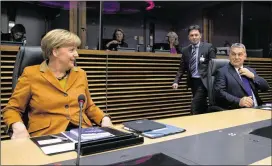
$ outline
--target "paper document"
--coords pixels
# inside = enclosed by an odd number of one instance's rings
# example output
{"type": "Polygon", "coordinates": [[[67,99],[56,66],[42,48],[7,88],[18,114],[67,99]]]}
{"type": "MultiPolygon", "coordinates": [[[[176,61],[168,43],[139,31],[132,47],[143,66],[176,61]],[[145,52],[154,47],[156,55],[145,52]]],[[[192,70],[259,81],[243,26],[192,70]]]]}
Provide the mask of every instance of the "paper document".
{"type": "MultiPolygon", "coordinates": [[[[110,137],[111,137],[115,136],[109,132],[105,131],[102,129],[98,127],[92,127],[88,128],[82,128],[81,133],[81,137],[82,141],[94,140],[99,139],[110,137]]],[[[64,134],[66,137],[75,142],[77,142],[78,138],[78,129],[72,129],[72,130],[61,133],[64,134]]]]}
{"type": "Polygon", "coordinates": [[[41,150],[46,154],[50,154],[62,152],[74,150],[75,148],[75,147],[74,143],[63,143],[65,144],[61,144],[53,145],[49,146],[41,147],[41,150]]]}
{"type": "Polygon", "coordinates": [[[60,139],[46,139],[48,140],[43,140],[37,141],[39,145],[44,145],[58,143],[63,141],[60,139]]]}

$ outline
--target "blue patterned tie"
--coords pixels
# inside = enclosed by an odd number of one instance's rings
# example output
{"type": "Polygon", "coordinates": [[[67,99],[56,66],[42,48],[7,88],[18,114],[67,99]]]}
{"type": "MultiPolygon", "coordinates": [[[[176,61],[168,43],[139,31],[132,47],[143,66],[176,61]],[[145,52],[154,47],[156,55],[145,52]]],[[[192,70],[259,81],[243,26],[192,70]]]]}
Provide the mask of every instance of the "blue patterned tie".
{"type": "Polygon", "coordinates": [[[197,58],[196,53],[196,47],[194,46],[192,46],[192,56],[190,60],[190,64],[189,62],[190,66],[191,74],[192,76],[196,74],[196,56],[197,58]]]}

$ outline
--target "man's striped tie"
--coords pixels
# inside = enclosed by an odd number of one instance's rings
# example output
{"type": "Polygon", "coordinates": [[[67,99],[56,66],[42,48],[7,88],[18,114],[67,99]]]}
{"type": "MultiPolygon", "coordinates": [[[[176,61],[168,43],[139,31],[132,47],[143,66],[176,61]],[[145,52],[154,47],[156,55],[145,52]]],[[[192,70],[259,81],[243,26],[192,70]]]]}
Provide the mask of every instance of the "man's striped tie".
{"type": "Polygon", "coordinates": [[[192,56],[190,60],[190,66],[191,74],[192,76],[196,74],[196,57],[197,59],[196,52],[196,47],[194,46],[192,46],[192,56]]]}

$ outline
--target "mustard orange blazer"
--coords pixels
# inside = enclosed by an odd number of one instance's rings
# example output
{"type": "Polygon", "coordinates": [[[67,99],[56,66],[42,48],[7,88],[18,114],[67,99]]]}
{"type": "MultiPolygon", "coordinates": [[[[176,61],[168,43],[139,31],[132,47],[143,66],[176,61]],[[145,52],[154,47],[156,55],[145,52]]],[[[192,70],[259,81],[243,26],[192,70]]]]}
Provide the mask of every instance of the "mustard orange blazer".
{"type": "Polygon", "coordinates": [[[29,120],[27,128],[30,135],[33,136],[38,136],[50,134],[56,134],[64,131],[70,122],[77,125],[79,124],[79,110],[78,97],[80,94],[84,94],[86,98],[83,109],[83,116],[82,127],[88,127],[92,126],[91,120],[98,124],[100,124],[105,114],[93,102],[90,95],[87,78],[85,71],[79,68],[75,67],[71,70],[64,89],[61,86],[58,80],[48,68],[45,61],[40,65],[30,66],[25,68],[23,74],[19,79],[15,89],[7,105],[3,110],[3,118],[8,127],[13,123],[22,121],[21,115],[25,110],[28,103],[31,109],[28,113],[29,120]]]}

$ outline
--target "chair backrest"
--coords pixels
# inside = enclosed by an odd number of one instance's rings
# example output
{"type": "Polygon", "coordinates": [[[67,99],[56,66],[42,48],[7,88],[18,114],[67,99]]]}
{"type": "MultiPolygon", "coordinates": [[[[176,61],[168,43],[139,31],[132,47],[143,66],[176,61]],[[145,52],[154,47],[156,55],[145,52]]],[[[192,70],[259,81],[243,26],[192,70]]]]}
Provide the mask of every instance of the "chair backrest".
{"type": "Polygon", "coordinates": [[[21,75],[22,74],[25,67],[35,65],[41,64],[44,60],[42,54],[42,52],[41,47],[37,46],[21,46],[18,53],[17,54],[13,72],[12,81],[12,92],[16,86],[18,79],[21,75]]]}
{"type": "MultiPolygon", "coordinates": [[[[23,72],[25,67],[35,65],[41,64],[44,60],[42,53],[41,47],[35,46],[21,46],[18,53],[17,54],[13,72],[12,81],[12,92],[13,92],[16,86],[18,79],[21,75],[23,72]]],[[[27,126],[28,122],[28,112],[29,108],[28,103],[25,112],[22,116],[22,119],[25,125],[27,126]]]]}
{"type": "Polygon", "coordinates": [[[213,89],[214,80],[215,78],[215,74],[218,69],[228,64],[229,64],[229,60],[227,59],[213,59],[209,62],[208,73],[208,92],[209,102],[210,106],[214,106],[215,104],[213,89]]]}

